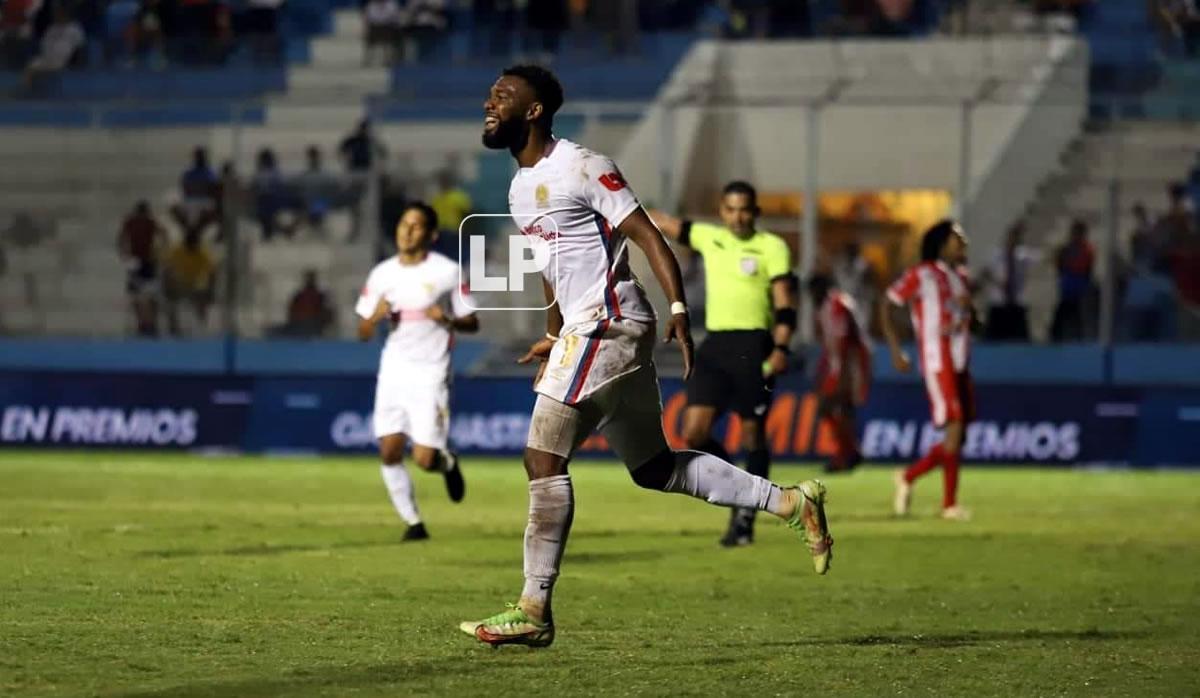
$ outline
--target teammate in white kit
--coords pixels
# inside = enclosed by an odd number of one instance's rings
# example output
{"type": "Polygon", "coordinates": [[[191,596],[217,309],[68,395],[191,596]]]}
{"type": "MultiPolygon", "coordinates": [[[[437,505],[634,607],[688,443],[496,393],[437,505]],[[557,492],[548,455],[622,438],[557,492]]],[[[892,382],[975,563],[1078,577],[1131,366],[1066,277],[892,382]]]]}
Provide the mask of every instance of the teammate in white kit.
{"type": "Polygon", "coordinates": [[[406,447],[411,441],[413,458],[423,470],[443,473],[450,500],[460,502],[466,491],[457,456],[448,450],[449,398],[451,375],[450,353],[455,332],[475,333],[480,326],[465,288],[460,288],[460,271],[457,263],[429,249],[436,238],[437,218],[432,208],[422,203],[412,203],[404,211],[396,228],[397,255],[378,264],[370,273],[355,308],[360,319],[358,333],[360,340],[370,341],[379,322],[389,320],[392,327],[381,355],[374,406],[373,431],[379,442],[382,475],[395,508],[407,525],[403,540],[421,540],[429,537],[418,511],[412,481],[402,461],[406,447]]]}
{"type": "Polygon", "coordinates": [[[543,272],[548,303],[547,336],[534,344],[520,362],[540,361],[535,387],[537,393],[524,460],[529,482],[529,514],[524,546],[524,588],[517,604],[489,618],[461,623],[460,628],[485,643],[548,647],[556,636],[550,598],[573,518],[574,500],[568,463],[580,443],[597,427],[629,470],[635,483],[649,489],[686,494],[720,505],[766,510],[785,520],[808,543],[817,573],[827,572],[832,544],[824,517],[824,487],[814,479],[786,489],[704,452],[670,450],[663,432],[661,402],[652,354],[655,341],[655,313],[629,267],[627,239],[643,249],[672,306],[664,340],[680,344],[686,374],[692,370],[693,347],[679,267],[663,238],[611,160],[552,134],[552,119],[564,98],[556,76],[538,66],[514,66],[502,72],[485,103],[484,146],[510,150],[520,167],[509,190],[510,212],[524,234],[554,240],[559,258],[543,272]]]}

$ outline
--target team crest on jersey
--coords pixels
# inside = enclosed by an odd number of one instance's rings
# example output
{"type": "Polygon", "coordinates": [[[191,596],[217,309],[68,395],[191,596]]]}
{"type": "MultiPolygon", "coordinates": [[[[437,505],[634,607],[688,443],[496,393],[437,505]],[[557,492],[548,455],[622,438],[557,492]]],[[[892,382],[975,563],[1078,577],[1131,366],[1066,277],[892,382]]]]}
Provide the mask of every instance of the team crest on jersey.
{"type": "Polygon", "coordinates": [[[534,195],[537,208],[549,208],[549,188],[544,184],[538,184],[535,189],[534,195]]]}
{"type": "Polygon", "coordinates": [[[753,257],[743,257],[740,261],[740,267],[744,274],[752,276],[756,274],[758,270],[758,260],[753,257]]]}
{"type": "Polygon", "coordinates": [[[432,295],[435,290],[435,286],[431,283],[426,282],[422,283],[422,287],[428,295],[432,295]]]}

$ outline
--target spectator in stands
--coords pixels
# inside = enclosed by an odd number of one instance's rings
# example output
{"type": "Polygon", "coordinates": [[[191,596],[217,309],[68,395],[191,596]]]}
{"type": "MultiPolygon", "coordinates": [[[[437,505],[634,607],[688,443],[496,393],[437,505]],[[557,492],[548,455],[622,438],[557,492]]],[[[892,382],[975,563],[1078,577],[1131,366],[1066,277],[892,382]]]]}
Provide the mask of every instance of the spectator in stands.
{"type": "Polygon", "coordinates": [[[170,30],[174,28],[170,11],[171,6],[162,0],[141,0],[133,19],[126,31],[127,48],[130,55],[139,60],[149,59],[152,66],[161,67],[166,64],[166,39],[170,30]]]}
{"type": "Polygon", "coordinates": [[[529,30],[527,51],[537,55],[540,61],[550,61],[558,53],[562,34],[567,29],[568,19],[566,0],[528,0],[525,11],[525,23],[529,30]]]}
{"type": "Polygon", "coordinates": [[[1175,315],[1175,291],[1170,277],[1167,273],[1166,258],[1154,247],[1152,238],[1148,235],[1135,232],[1130,241],[1131,250],[1129,267],[1122,302],[1122,338],[1133,341],[1158,341],[1170,339],[1174,335],[1175,315]]]}
{"type": "Polygon", "coordinates": [[[175,246],[167,256],[165,268],[164,284],[169,332],[175,337],[181,334],[178,310],[179,304],[186,303],[192,307],[199,325],[203,327],[207,325],[207,314],[212,303],[216,268],[212,257],[202,242],[199,234],[194,231],[186,234],[182,243],[175,246]]]}
{"type": "Polygon", "coordinates": [[[180,59],[187,63],[200,64],[217,64],[223,62],[233,46],[233,35],[230,6],[219,0],[178,0],[178,24],[180,31],[180,59]]]}
{"type": "Polygon", "coordinates": [[[4,67],[13,70],[19,70],[26,66],[35,43],[33,20],[41,7],[41,0],[5,0],[0,8],[0,48],[3,52],[4,67]]]}
{"type": "Polygon", "coordinates": [[[281,233],[290,238],[295,233],[295,225],[281,220],[281,214],[288,209],[287,191],[274,152],[269,148],[263,148],[257,155],[255,172],[251,182],[251,190],[254,196],[256,217],[260,225],[264,242],[271,240],[277,232],[281,233]]]}
{"type": "Polygon", "coordinates": [[[323,169],[321,150],[315,145],[310,145],[306,150],[306,167],[300,174],[296,175],[293,181],[300,211],[300,216],[313,231],[323,235],[325,231],[325,217],[334,206],[338,195],[339,184],[335,177],[323,169]]]}
{"type": "Polygon", "coordinates": [[[210,166],[206,148],[198,147],[193,150],[192,166],[183,172],[180,179],[181,201],[172,208],[172,216],[186,236],[191,233],[200,235],[210,226],[218,221],[220,190],[217,178],[210,166]]]}
{"type": "Polygon", "coordinates": [[[1058,250],[1056,259],[1059,281],[1059,299],[1054,312],[1050,333],[1053,342],[1082,341],[1089,334],[1088,311],[1094,292],[1093,272],[1096,252],[1088,239],[1089,231],[1086,221],[1076,219],[1071,226],[1068,242],[1058,250]]]}
{"type": "MultiPolygon", "coordinates": [[[[1150,253],[1156,256],[1162,253],[1162,246],[1156,241],[1154,226],[1150,219],[1146,206],[1140,202],[1136,202],[1132,208],[1132,213],[1134,221],[1134,226],[1130,236],[1132,249],[1146,253],[1150,253]]],[[[1134,261],[1132,256],[1130,262],[1134,261]]]]}
{"type": "Polygon", "coordinates": [[[152,213],[148,202],[142,199],[124,219],[118,238],[118,252],[127,269],[126,289],[134,316],[138,336],[156,336],[158,332],[158,302],[160,291],[159,258],[167,235],[152,213]]]}
{"type": "Polygon", "coordinates": [[[410,62],[424,60],[432,54],[448,26],[448,21],[445,9],[445,0],[408,0],[401,17],[401,31],[405,47],[405,61],[410,62]]]}
{"type": "Polygon", "coordinates": [[[54,11],[54,21],[46,30],[41,39],[38,53],[27,66],[24,75],[24,86],[27,91],[32,91],[37,80],[43,77],[56,74],[67,68],[80,54],[80,50],[86,45],[86,37],[82,27],[62,5],[56,5],[54,11]]]}
{"type": "Polygon", "coordinates": [[[356,130],[343,139],[339,145],[338,152],[348,173],[350,202],[352,217],[351,241],[358,236],[360,229],[360,203],[365,190],[372,167],[375,162],[386,157],[386,150],[383,145],[373,134],[370,121],[364,118],[358,125],[356,130]]]}
{"type": "Polygon", "coordinates": [[[429,201],[437,216],[441,232],[438,242],[448,241],[455,244],[453,249],[457,249],[457,237],[460,224],[472,211],[473,203],[469,194],[459,183],[453,170],[445,169],[438,173],[437,179],[438,191],[429,201]]]}
{"type": "Polygon", "coordinates": [[[1025,227],[1024,221],[1018,221],[1012,225],[1008,231],[1004,245],[996,251],[981,275],[981,286],[987,290],[989,306],[985,329],[985,338],[994,341],[1029,341],[1028,312],[1022,297],[1029,269],[1042,258],[1037,251],[1022,244],[1025,227]]]}
{"type": "Polygon", "coordinates": [[[291,298],[288,308],[286,324],[276,329],[275,333],[284,336],[307,338],[314,338],[323,336],[332,324],[334,315],[326,293],[320,289],[317,280],[317,272],[314,268],[305,271],[303,284],[291,298]]]}
{"type": "Polygon", "coordinates": [[[364,68],[375,63],[374,57],[381,54],[384,58],[380,63],[384,65],[391,65],[395,62],[396,50],[399,40],[399,31],[401,19],[401,9],[397,0],[368,0],[363,7],[364,33],[364,47],[363,62],[364,68]]]}
{"type": "Polygon", "coordinates": [[[1156,240],[1163,250],[1174,246],[1177,241],[1189,238],[1196,228],[1195,213],[1192,208],[1188,195],[1187,186],[1181,182],[1175,182],[1168,186],[1168,207],[1165,213],[1156,221],[1154,233],[1156,240]]]}
{"type": "Polygon", "coordinates": [[[262,62],[271,62],[278,61],[282,55],[281,41],[278,28],[280,12],[285,0],[247,0],[247,5],[242,17],[242,33],[249,38],[255,60],[262,62]]]}
{"type": "Polygon", "coordinates": [[[1174,38],[1179,42],[1187,56],[1194,57],[1200,54],[1200,2],[1196,0],[1157,0],[1155,9],[1160,19],[1174,38]]]}
{"type": "Polygon", "coordinates": [[[858,318],[863,327],[869,327],[869,309],[876,307],[877,283],[874,269],[861,252],[861,247],[857,241],[851,240],[844,245],[841,254],[834,259],[831,265],[831,271],[837,287],[854,299],[857,309],[863,315],[858,318]]]}
{"type": "Polygon", "coordinates": [[[1196,154],[1196,160],[1189,174],[1187,185],[1188,192],[1192,209],[1196,216],[1196,226],[1200,230],[1200,149],[1196,154]]]}
{"type": "Polygon", "coordinates": [[[471,46],[472,54],[476,57],[483,57],[507,55],[511,52],[512,39],[516,22],[516,11],[513,0],[472,0],[471,46]]]}

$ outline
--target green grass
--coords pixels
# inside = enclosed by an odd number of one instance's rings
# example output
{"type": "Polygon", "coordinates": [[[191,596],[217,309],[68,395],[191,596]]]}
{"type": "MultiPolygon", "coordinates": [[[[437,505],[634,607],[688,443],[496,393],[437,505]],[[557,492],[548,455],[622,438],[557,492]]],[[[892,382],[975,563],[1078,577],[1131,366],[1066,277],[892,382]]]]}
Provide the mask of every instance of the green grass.
{"type": "MultiPolygon", "coordinates": [[[[494,613],[519,593],[526,494],[523,474],[515,461],[467,462],[468,498],[461,506],[447,503],[438,477],[416,474],[419,496],[433,540],[399,545],[400,527],[371,460],[325,460],[7,453],[0,457],[0,695],[83,696],[732,695],[1197,695],[1200,688],[1200,475],[967,469],[963,497],[977,517],[966,525],[932,519],[941,485],[935,476],[919,484],[914,520],[889,518],[890,478],[882,467],[829,481],[836,559],[828,577],[814,576],[806,552],[783,526],[762,520],[757,545],[728,552],[715,546],[726,513],[685,497],[640,491],[612,464],[579,464],[574,470],[578,510],[556,597],[557,643],[548,650],[482,647],[456,629],[457,621],[494,613]]],[[[809,474],[811,469],[783,467],[776,474],[787,481],[809,474]]]]}

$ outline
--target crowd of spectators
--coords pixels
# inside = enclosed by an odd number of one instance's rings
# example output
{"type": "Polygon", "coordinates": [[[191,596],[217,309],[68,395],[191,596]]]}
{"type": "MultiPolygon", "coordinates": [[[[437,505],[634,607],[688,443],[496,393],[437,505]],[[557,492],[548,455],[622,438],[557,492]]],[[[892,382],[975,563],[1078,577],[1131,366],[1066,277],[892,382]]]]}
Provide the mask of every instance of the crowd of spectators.
{"type": "MultiPolygon", "coordinates": [[[[1131,210],[1133,228],[1129,233],[1127,250],[1116,250],[1111,264],[1114,283],[1114,338],[1119,341],[1147,342],[1200,339],[1200,220],[1188,185],[1181,182],[1168,187],[1166,208],[1155,219],[1144,204],[1138,203],[1131,210]]],[[[1072,222],[1065,242],[1055,250],[1051,260],[1057,277],[1057,298],[1047,335],[1051,342],[1093,341],[1099,337],[1101,284],[1097,270],[1099,255],[1088,223],[1080,219],[1072,222]]],[[[1019,222],[1010,230],[1002,247],[988,260],[977,280],[987,306],[984,337],[998,341],[1028,341],[1030,334],[1027,303],[1023,296],[1025,285],[1033,266],[1043,261],[1042,252],[1023,244],[1024,224],[1019,222]]],[[[1192,177],[1200,185],[1200,161],[1192,177]]]]}
{"type": "Polygon", "coordinates": [[[6,69],[25,71],[24,90],[36,88],[37,79],[94,61],[103,63],[144,64],[159,68],[171,63],[183,65],[208,65],[224,63],[237,46],[245,45],[254,60],[275,62],[281,58],[283,44],[280,29],[280,16],[285,0],[5,0],[0,11],[0,56],[6,69]]]}
{"type": "MultiPolygon", "coordinates": [[[[176,336],[206,329],[218,273],[217,255],[212,247],[224,244],[230,224],[236,223],[243,241],[256,234],[264,243],[301,236],[328,243],[353,242],[359,238],[372,172],[377,176],[377,221],[381,235],[373,244],[378,259],[393,253],[395,225],[413,193],[430,202],[438,212],[442,230],[436,249],[448,255],[457,256],[456,236],[459,223],[474,210],[471,197],[458,181],[458,161],[451,159],[432,176],[417,177],[398,166],[388,166],[388,151],[367,120],[361,120],[333,149],[341,167],[327,169],[324,149],[316,143],[305,147],[303,165],[292,172],[283,167],[274,149],[266,146],[256,153],[252,174],[241,178],[232,162],[224,162],[219,173],[214,170],[206,147],[196,147],[178,180],[178,193],[166,208],[166,225],[154,214],[148,201],[137,201],[123,222],[118,237],[118,251],[127,268],[126,287],[137,333],[144,336],[160,335],[160,318],[166,318],[166,332],[176,336]],[[334,235],[327,224],[330,215],[341,210],[348,225],[334,235]]],[[[294,337],[319,336],[331,328],[332,316],[327,299],[317,304],[317,271],[311,270],[287,308],[287,323],[266,328],[269,333],[294,337]]]]}

